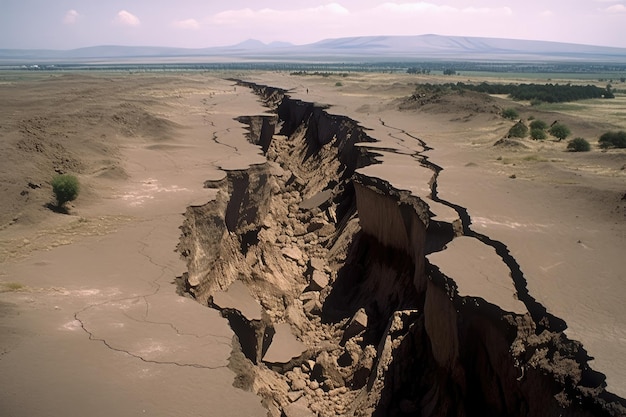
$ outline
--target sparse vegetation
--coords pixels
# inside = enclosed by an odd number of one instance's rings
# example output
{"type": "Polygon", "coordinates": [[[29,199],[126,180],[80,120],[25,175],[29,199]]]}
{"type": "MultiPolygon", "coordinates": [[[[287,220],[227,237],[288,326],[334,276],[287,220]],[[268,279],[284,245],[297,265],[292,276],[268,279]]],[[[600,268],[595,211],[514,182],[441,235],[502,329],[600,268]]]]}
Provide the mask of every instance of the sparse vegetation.
{"type": "Polygon", "coordinates": [[[25,289],[25,287],[23,284],[15,282],[2,282],[4,283],[0,283],[0,293],[5,292],[14,292],[21,291],[25,289]]]}
{"type": "Polygon", "coordinates": [[[560,123],[555,123],[550,127],[549,132],[551,135],[559,139],[559,141],[560,141],[567,138],[571,133],[570,129],[565,125],[560,123]]]}
{"type": "Polygon", "coordinates": [[[626,148],[626,131],[610,131],[601,135],[599,139],[599,145],[602,149],[615,148],[626,148]]]}
{"type": "Polygon", "coordinates": [[[80,188],[78,180],[74,175],[68,174],[62,174],[55,177],[52,181],[52,188],[54,193],[58,208],[62,208],[67,202],[75,200],[77,198],[80,188]]]}
{"type": "Polygon", "coordinates": [[[535,129],[544,130],[548,128],[548,127],[547,123],[541,120],[537,119],[531,122],[529,126],[530,126],[530,129],[535,129]]]}
{"type": "Polygon", "coordinates": [[[515,109],[511,108],[507,108],[502,111],[502,115],[503,117],[508,119],[515,120],[519,118],[519,114],[515,109]]]}
{"type": "Polygon", "coordinates": [[[536,154],[532,154],[532,155],[525,156],[523,159],[524,161],[533,162],[547,162],[548,160],[536,154]]]}
{"type": "Polygon", "coordinates": [[[567,150],[573,152],[587,152],[591,150],[591,147],[588,141],[581,137],[577,137],[569,141],[567,146],[567,150]]]}
{"type": "Polygon", "coordinates": [[[507,137],[523,138],[527,136],[528,134],[528,128],[522,121],[518,121],[509,131],[507,137]]]}
{"type": "Polygon", "coordinates": [[[530,133],[530,137],[535,140],[544,140],[548,137],[544,129],[532,128],[531,127],[530,133]]]}

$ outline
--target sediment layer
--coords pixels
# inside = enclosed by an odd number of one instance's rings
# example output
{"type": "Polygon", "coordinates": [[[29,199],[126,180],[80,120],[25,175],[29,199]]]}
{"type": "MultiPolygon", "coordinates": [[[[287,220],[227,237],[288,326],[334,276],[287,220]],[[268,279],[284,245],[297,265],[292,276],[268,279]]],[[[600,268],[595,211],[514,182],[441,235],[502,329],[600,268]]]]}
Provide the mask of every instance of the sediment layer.
{"type": "Polygon", "coordinates": [[[423,193],[397,188],[377,173],[381,154],[395,151],[367,148],[376,141],[355,120],[331,114],[321,106],[294,99],[281,89],[240,82],[257,93],[274,114],[269,116],[243,116],[238,119],[249,127],[249,140],[262,148],[268,162],[242,170],[227,171],[225,180],[205,184],[220,190],[217,199],[202,206],[188,208],[178,251],[187,259],[188,271],[181,281],[181,290],[205,305],[220,309],[231,323],[243,355],[233,354],[233,369],[240,371],[239,382],[261,395],[271,415],[369,416],[398,415],[453,416],[477,415],[500,416],[625,416],[626,402],[607,391],[603,375],[589,369],[589,357],[581,344],[564,336],[565,322],[551,314],[529,294],[521,269],[504,244],[472,230],[468,210],[437,197],[437,175],[441,169],[419,153],[410,156],[423,170],[423,193]],[[457,250],[476,251],[485,262],[471,262],[471,254],[464,268],[450,268],[457,250]],[[261,315],[250,313],[250,303],[261,305],[261,315]],[[484,291],[490,285],[498,285],[497,291],[484,291]],[[497,268],[482,268],[496,262],[497,268]],[[243,283],[249,294],[240,290],[243,283]]]}

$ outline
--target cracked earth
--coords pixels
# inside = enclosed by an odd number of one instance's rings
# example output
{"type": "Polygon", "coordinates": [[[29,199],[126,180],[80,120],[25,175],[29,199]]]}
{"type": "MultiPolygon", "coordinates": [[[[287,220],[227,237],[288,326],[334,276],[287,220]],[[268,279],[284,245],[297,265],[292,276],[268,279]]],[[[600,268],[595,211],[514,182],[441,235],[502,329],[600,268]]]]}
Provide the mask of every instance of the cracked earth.
{"type": "Polygon", "coordinates": [[[208,405],[220,410],[220,416],[265,415],[259,397],[233,387],[234,373],[228,369],[233,334],[224,318],[194,301],[176,294],[173,280],[186,268],[175,251],[186,206],[212,199],[215,191],[203,188],[204,180],[222,178],[221,163],[233,167],[254,162],[258,150],[246,141],[243,126],[234,119],[242,107],[257,112],[254,99],[244,94],[234,95],[228,82],[215,82],[174,104],[176,111],[169,115],[187,128],[171,140],[155,142],[149,137],[137,137],[124,141],[121,151],[127,181],[90,184],[103,190],[104,199],[83,202],[72,214],[49,223],[29,238],[3,234],[1,281],[21,283],[13,291],[0,292],[0,415],[9,417],[54,415],[75,416],[149,415],[153,416],[204,415],[208,405]],[[243,157],[240,149],[247,151],[250,156],[243,157]]]}
{"type": "MultiPolygon", "coordinates": [[[[304,331],[295,338],[286,322],[277,322],[284,310],[299,319],[288,303],[302,304],[313,317],[323,312],[319,289],[329,284],[323,250],[311,242],[329,241],[329,223],[336,223],[350,205],[303,214],[294,209],[314,210],[313,198],[301,202],[302,193],[292,190],[268,201],[284,216],[285,225],[269,218],[257,231],[233,217],[234,209],[224,221],[228,229],[241,226],[241,269],[210,269],[224,290],[228,273],[246,272],[260,259],[269,267],[278,267],[276,278],[266,286],[253,275],[248,284],[260,300],[252,314],[276,320],[273,339],[301,351],[303,342],[324,341],[308,353],[317,355],[282,376],[272,376],[261,366],[257,382],[250,379],[241,354],[264,353],[269,364],[283,363],[286,352],[248,349],[240,338],[242,352],[232,351],[235,339],[226,319],[215,309],[235,296],[236,285],[209,297],[212,287],[200,285],[207,259],[224,254],[202,244],[177,254],[175,248],[185,230],[183,215],[214,200],[229,170],[237,182],[258,185],[254,175],[265,176],[262,151],[275,156],[277,149],[262,141],[258,147],[247,142],[252,131],[264,132],[268,111],[248,89],[202,74],[167,76],[150,74],[121,76],[114,81],[103,75],[72,74],[41,82],[0,85],[1,93],[16,100],[0,104],[0,150],[7,153],[1,174],[7,198],[0,201],[0,309],[0,416],[218,415],[223,416],[258,416],[286,411],[302,412],[303,399],[319,412],[343,415],[356,404],[356,390],[335,386],[334,376],[319,369],[332,370],[334,357],[326,353],[341,324],[323,323],[320,331],[304,331]],[[54,214],[43,208],[49,197],[49,174],[55,171],[77,171],[86,189],[70,209],[70,216],[54,214]],[[300,286],[305,254],[311,262],[313,285],[298,298],[272,297],[272,291],[289,293],[289,288],[276,286],[291,270],[300,286]],[[174,279],[187,273],[198,300],[176,294],[174,279]],[[271,242],[267,256],[253,257],[260,240],[271,242]],[[180,256],[198,255],[199,262],[182,263],[180,256]],[[232,385],[255,389],[263,399],[232,385]],[[312,220],[311,230],[295,220],[312,220]]],[[[537,324],[560,332],[564,325],[557,317],[567,318],[567,336],[582,340],[595,357],[592,366],[607,374],[609,387],[623,389],[624,315],[616,272],[622,264],[624,202],[615,203],[623,194],[623,153],[591,154],[613,177],[592,177],[602,185],[585,188],[590,171],[557,149],[537,150],[559,156],[534,169],[531,160],[491,145],[507,127],[497,116],[479,109],[461,122],[451,116],[397,111],[396,99],[413,91],[414,85],[389,83],[371,90],[360,81],[344,94],[323,79],[305,90],[301,79],[273,73],[267,85],[283,85],[308,108],[316,101],[333,103],[332,114],[356,120],[376,141],[362,145],[385,163],[360,168],[358,191],[373,206],[392,207],[376,197],[377,178],[392,178],[394,187],[427,198],[432,222],[454,222],[463,235],[448,245],[447,251],[468,265],[493,257],[500,269],[479,288],[460,278],[456,283],[460,294],[487,291],[484,299],[514,312],[523,304],[537,324]],[[537,174],[550,170],[550,182],[537,174]]],[[[345,354],[336,359],[343,369],[359,371],[350,381],[352,389],[365,383],[364,372],[372,368],[377,346],[382,347],[377,375],[382,375],[393,349],[417,349],[422,345],[404,336],[431,334],[435,362],[447,363],[445,326],[419,316],[438,317],[435,307],[447,304],[435,288],[420,311],[409,301],[387,326],[382,313],[357,310],[350,321],[370,327],[368,344],[384,331],[395,338],[392,344],[370,344],[360,350],[357,336],[346,337],[345,354]]],[[[447,385],[445,373],[414,372],[399,360],[393,372],[400,377],[406,372],[427,376],[419,386],[420,404],[404,400],[387,402],[400,410],[431,409],[445,391],[428,379],[432,376],[447,385]]],[[[286,170],[270,163],[268,172],[292,188],[317,188],[330,177],[289,177],[286,170]]],[[[542,347],[525,368],[514,363],[507,377],[513,383],[539,377],[532,369],[550,361],[542,347]]],[[[353,286],[345,278],[327,306],[353,308],[343,295],[353,286]]],[[[369,236],[353,256],[385,254],[369,236]]],[[[362,225],[376,236],[378,218],[361,209],[362,225]]],[[[480,365],[481,346],[471,343],[467,363],[480,365]]],[[[336,159],[323,157],[313,171],[331,170],[336,159]]],[[[352,218],[338,224],[354,233],[358,222],[352,218]]],[[[333,268],[344,263],[342,248],[336,248],[333,268]]],[[[286,136],[275,136],[280,149],[290,150],[286,136]]],[[[401,278],[407,279],[407,257],[400,257],[401,278]]],[[[211,221],[198,224],[199,236],[214,226],[211,221]]],[[[561,406],[571,404],[566,394],[554,395],[561,406]]],[[[377,380],[373,392],[394,388],[377,380]]],[[[235,328],[242,320],[225,306],[235,328]]],[[[544,395],[542,386],[531,382],[524,385],[544,395]]],[[[249,198],[275,196],[282,187],[249,198]]],[[[437,257],[436,240],[429,249],[429,260],[437,257]]],[[[441,274],[462,275],[442,264],[441,274]]],[[[287,169],[296,173],[307,164],[295,163],[287,169]]],[[[369,409],[360,407],[354,415],[367,415],[369,409]]],[[[411,286],[389,288],[402,294],[411,286]]],[[[247,196],[238,193],[233,208],[247,196]]],[[[460,403],[443,397],[442,405],[460,403]]],[[[386,260],[369,256],[372,265],[386,260]]],[[[472,384],[467,398],[477,397],[472,384]]],[[[478,374],[478,365],[464,368],[478,374]]],[[[330,197],[320,191],[318,200],[330,197]]]]}

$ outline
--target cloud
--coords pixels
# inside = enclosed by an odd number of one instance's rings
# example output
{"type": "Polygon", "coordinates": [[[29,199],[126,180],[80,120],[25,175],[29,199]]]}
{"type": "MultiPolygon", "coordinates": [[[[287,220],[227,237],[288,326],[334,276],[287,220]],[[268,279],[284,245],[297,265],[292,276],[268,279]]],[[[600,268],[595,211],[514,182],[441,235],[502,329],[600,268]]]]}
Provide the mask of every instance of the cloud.
{"type": "Polygon", "coordinates": [[[433,13],[440,14],[444,13],[467,14],[482,14],[511,15],[513,11],[508,7],[499,7],[495,8],[481,7],[466,7],[462,8],[425,2],[402,3],[386,2],[374,8],[373,11],[380,12],[402,14],[408,13],[415,14],[422,14],[433,13]]]}
{"type": "Polygon", "coordinates": [[[184,20],[173,21],[172,26],[173,26],[180,29],[187,29],[196,30],[200,28],[200,24],[197,20],[193,19],[188,19],[184,20]]]}
{"type": "Polygon", "coordinates": [[[114,23],[121,25],[128,26],[139,26],[141,23],[137,17],[131,13],[125,10],[120,10],[114,20],[114,23]]]}
{"type": "Polygon", "coordinates": [[[67,11],[64,17],[63,22],[65,24],[72,24],[76,23],[79,18],[81,17],[79,13],[75,10],[71,9],[72,10],[67,11]]]}
{"type": "Polygon", "coordinates": [[[295,10],[279,10],[267,8],[263,9],[255,10],[249,8],[236,10],[227,10],[216,14],[210,19],[212,23],[221,25],[238,24],[245,24],[245,22],[262,20],[266,22],[271,21],[278,22],[293,21],[293,20],[305,22],[308,20],[321,20],[325,18],[331,18],[348,15],[349,11],[344,7],[337,3],[331,3],[311,8],[295,10]]]}
{"type": "Polygon", "coordinates": [[[625,6],[622,4],[616,4],[605,9],[606,12],[613,13],[626,13],[626,6],[625,6]]]}
{"type": "Polygon", "coordinates": [[[542,18],[548,18],[554,16],[554,12],[551,10],[544,10],[538,15],[542,18]]]}
{"type": "Polygon", "coordinates": [[[295,43],[306,43],[319,41],[321,33],[326,38],[335,38],[349,36],[384,35],[416,35],[426,33],[440,33],[463,36],[486,36],[495,37],[511,27],[514,10],[510,7],[453,6],[454,2],[449,2],[445,5],[432,0],[402,2],[401,0],[381,0],[376,6],[348,8],[337,2],[328,3],[323,5],[285,10],[274,8],[253,9],[249,8],[226,10],[209,17],[205,21],[207,28],[221,34],[226,34],[234,40],[252,38],[266,42],[285,39],[285,33],[291,34],[291,41],[295,43]]]}

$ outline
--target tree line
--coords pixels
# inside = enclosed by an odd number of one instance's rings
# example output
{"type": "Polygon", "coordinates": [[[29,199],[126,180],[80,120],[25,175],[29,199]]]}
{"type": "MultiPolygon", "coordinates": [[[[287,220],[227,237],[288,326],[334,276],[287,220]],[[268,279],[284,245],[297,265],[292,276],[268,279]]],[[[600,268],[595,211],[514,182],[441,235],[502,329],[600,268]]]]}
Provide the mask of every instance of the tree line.
{"type": "Polygon", "coordinates": [[[491,84],[484,82],[480,84],[467,84],[460,82],[448,85],[450,88],[458,90],[469,90],[491,94],[506,94],[510,97],[517,100],[537,100],[542,102],[553,103],[566,102],[586,99],[599,98],[613,98],[615,97],[609,84],[605,89],[594,85],[549,84],[491,84]]]}

